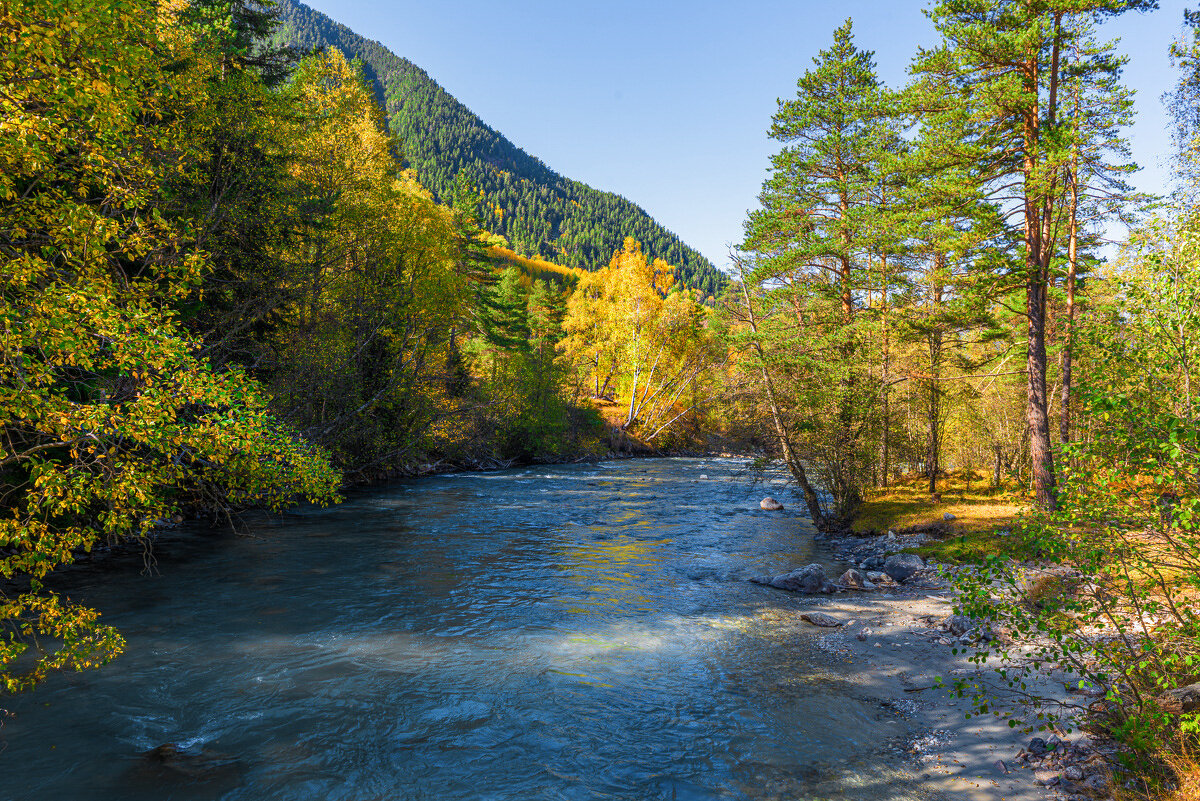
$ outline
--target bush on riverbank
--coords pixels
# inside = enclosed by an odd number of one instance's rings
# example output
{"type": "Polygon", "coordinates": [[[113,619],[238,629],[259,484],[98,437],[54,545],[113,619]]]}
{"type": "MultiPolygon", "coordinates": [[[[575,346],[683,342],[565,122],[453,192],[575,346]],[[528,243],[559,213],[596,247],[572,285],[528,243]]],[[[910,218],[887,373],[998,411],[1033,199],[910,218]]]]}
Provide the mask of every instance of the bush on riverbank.
{"type": "MultiPolygon", "coordinates": [[[[1192,691],[1177,692],[1200,681],[1200,440],[1200,419],[1191,392],[1191,343],[1200,337],[1200,319],[1194,315],[1200,293],[1200,218],[1192,214],[1177,237],[1123,274],[1111,317],[1096,320],[1082,332],[1098,368],[1080,396],[1089,428],[1087,439],[1063,449],[1064,472],[1056,510],[1027,518],[1022,532],[1039,564],[1031,568],[994,554],[957,576],[962,613],[987,618],[1009,633],[1010,645],[996,644],[979,652],[999,657],[1005,685],[1027,705],[1036,723],[1082,726],[1111,737],[1124,747],[1123,756],[1151,785],[1200,744],[1200,704],[1188,700],[1192,691]],[[1053,672],[1077,692],[1063,698],[1031,688],[1031,676],[1053,672]]],[[[981,710],[990,703],[978,695],[981,710]]]]}

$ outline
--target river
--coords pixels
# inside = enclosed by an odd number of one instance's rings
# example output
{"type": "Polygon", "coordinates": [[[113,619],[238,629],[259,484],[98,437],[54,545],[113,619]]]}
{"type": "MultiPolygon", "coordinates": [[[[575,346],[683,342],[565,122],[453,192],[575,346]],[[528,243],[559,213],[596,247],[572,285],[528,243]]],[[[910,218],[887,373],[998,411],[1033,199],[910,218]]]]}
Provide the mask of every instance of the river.
{"type": "Polygon", "coordinates": [[[0,728],[0,797],[14,801],[189,799],[713,799],[894,798],[888,783],[905,775],[896,740],[906,729],[842,678],[850,668],[795,616],[813,601],[746,582],[747,577],[824,559],[803,511],[762,512],[757,501],[772,488],[753,485],[740,460],[655,459],[451,475],[404,482],[355,495],[338,507],[248,518],[243,532],[183,530],[159,538],[147,573],[140,553],[117,554],[59,575],[55,587],[100,610],[129,640],[125,654],[103,669],[54,677],[33,693],[0,701],[11,713],[0,728]],[[175,766],[152,764],[141,754],[163,743],[175,743],[190,756],[175,766]]]}

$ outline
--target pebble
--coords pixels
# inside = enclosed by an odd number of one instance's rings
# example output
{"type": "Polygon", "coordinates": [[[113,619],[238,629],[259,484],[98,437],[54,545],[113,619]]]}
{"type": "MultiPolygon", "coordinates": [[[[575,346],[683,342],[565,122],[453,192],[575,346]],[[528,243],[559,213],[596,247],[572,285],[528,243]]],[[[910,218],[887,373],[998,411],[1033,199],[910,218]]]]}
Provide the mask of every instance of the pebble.
{"type": "Polygon", "coordinates": [[[864,627],[856,634],[856,638],[860,641],[866,641],[869,636],[874,632],[868,627],[864,627]]]}

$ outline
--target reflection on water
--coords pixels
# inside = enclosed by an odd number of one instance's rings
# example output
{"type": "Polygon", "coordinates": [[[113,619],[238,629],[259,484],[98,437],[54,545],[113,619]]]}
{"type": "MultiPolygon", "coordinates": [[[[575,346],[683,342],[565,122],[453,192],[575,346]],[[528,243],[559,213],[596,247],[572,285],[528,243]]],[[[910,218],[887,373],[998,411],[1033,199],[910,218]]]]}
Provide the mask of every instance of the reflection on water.
{"type": "Polygon", "coordinates": [[[57,677],[35,694],[4,702],[14,714],[0,730],[0,796],[15,799],[726,799],[898,797],[892,770],[879,754],[887,739],[901,733],[869,699],[849,698],[830,663],[794,619],[800,599],[746,582],[747,577],[818,559],[806,519],[758,511],[756,491],[734,461],[679,459],[467,474],[415,481],[360,496],[340,507],[253,521],[253,538],[201,532],[157,544],[158,575],[144,576],[120,558],[60,577],[61,588],[103,611],[128,636],[128,653],[101,671],[57,677]],[[166,742],[184,750],[154,760],[139,755],[166,742]]]}

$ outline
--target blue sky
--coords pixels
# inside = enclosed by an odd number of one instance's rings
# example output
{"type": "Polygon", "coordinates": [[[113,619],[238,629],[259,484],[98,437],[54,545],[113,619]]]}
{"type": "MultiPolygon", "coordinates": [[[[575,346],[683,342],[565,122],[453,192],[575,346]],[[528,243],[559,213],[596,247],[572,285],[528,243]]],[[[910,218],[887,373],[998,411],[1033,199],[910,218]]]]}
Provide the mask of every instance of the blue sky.
{"type": "MultiPolygon", "coordinates": [[[[780,146],[765,135],[778,98],[794,98],[796,81],[820,49],[828,46],[834,29],[851,16],[858,46],[875,51],[881,77],[890,85],[900,85],[917,46],[935,44],[934,31],[922,12],[927,3],[880,0],[743,0],[729,3],[712,0],[512,0],[508,3],[478,0],[305,0],[310,5],[416,63],[493,128],[561,174],[631,199],[719,266],[726,264],[727,244],[739,242],[747,210],[753,208],[771,155],[780,146]]],[[[1108,24],[1107,31],[1130,57],[1125,83],[1137,90],[1138,120],[1129,133],[1136,161],[1144,168],[1134,182],[1147,192],[1163,189],[1170,143],[1168,121],[1159,99],[1175,80],[1166,52],[1169,42],[1180,34],[1183,0],[1160,0],[1160,10],[1144,15],[1128,14],[1108,24]]]]}

